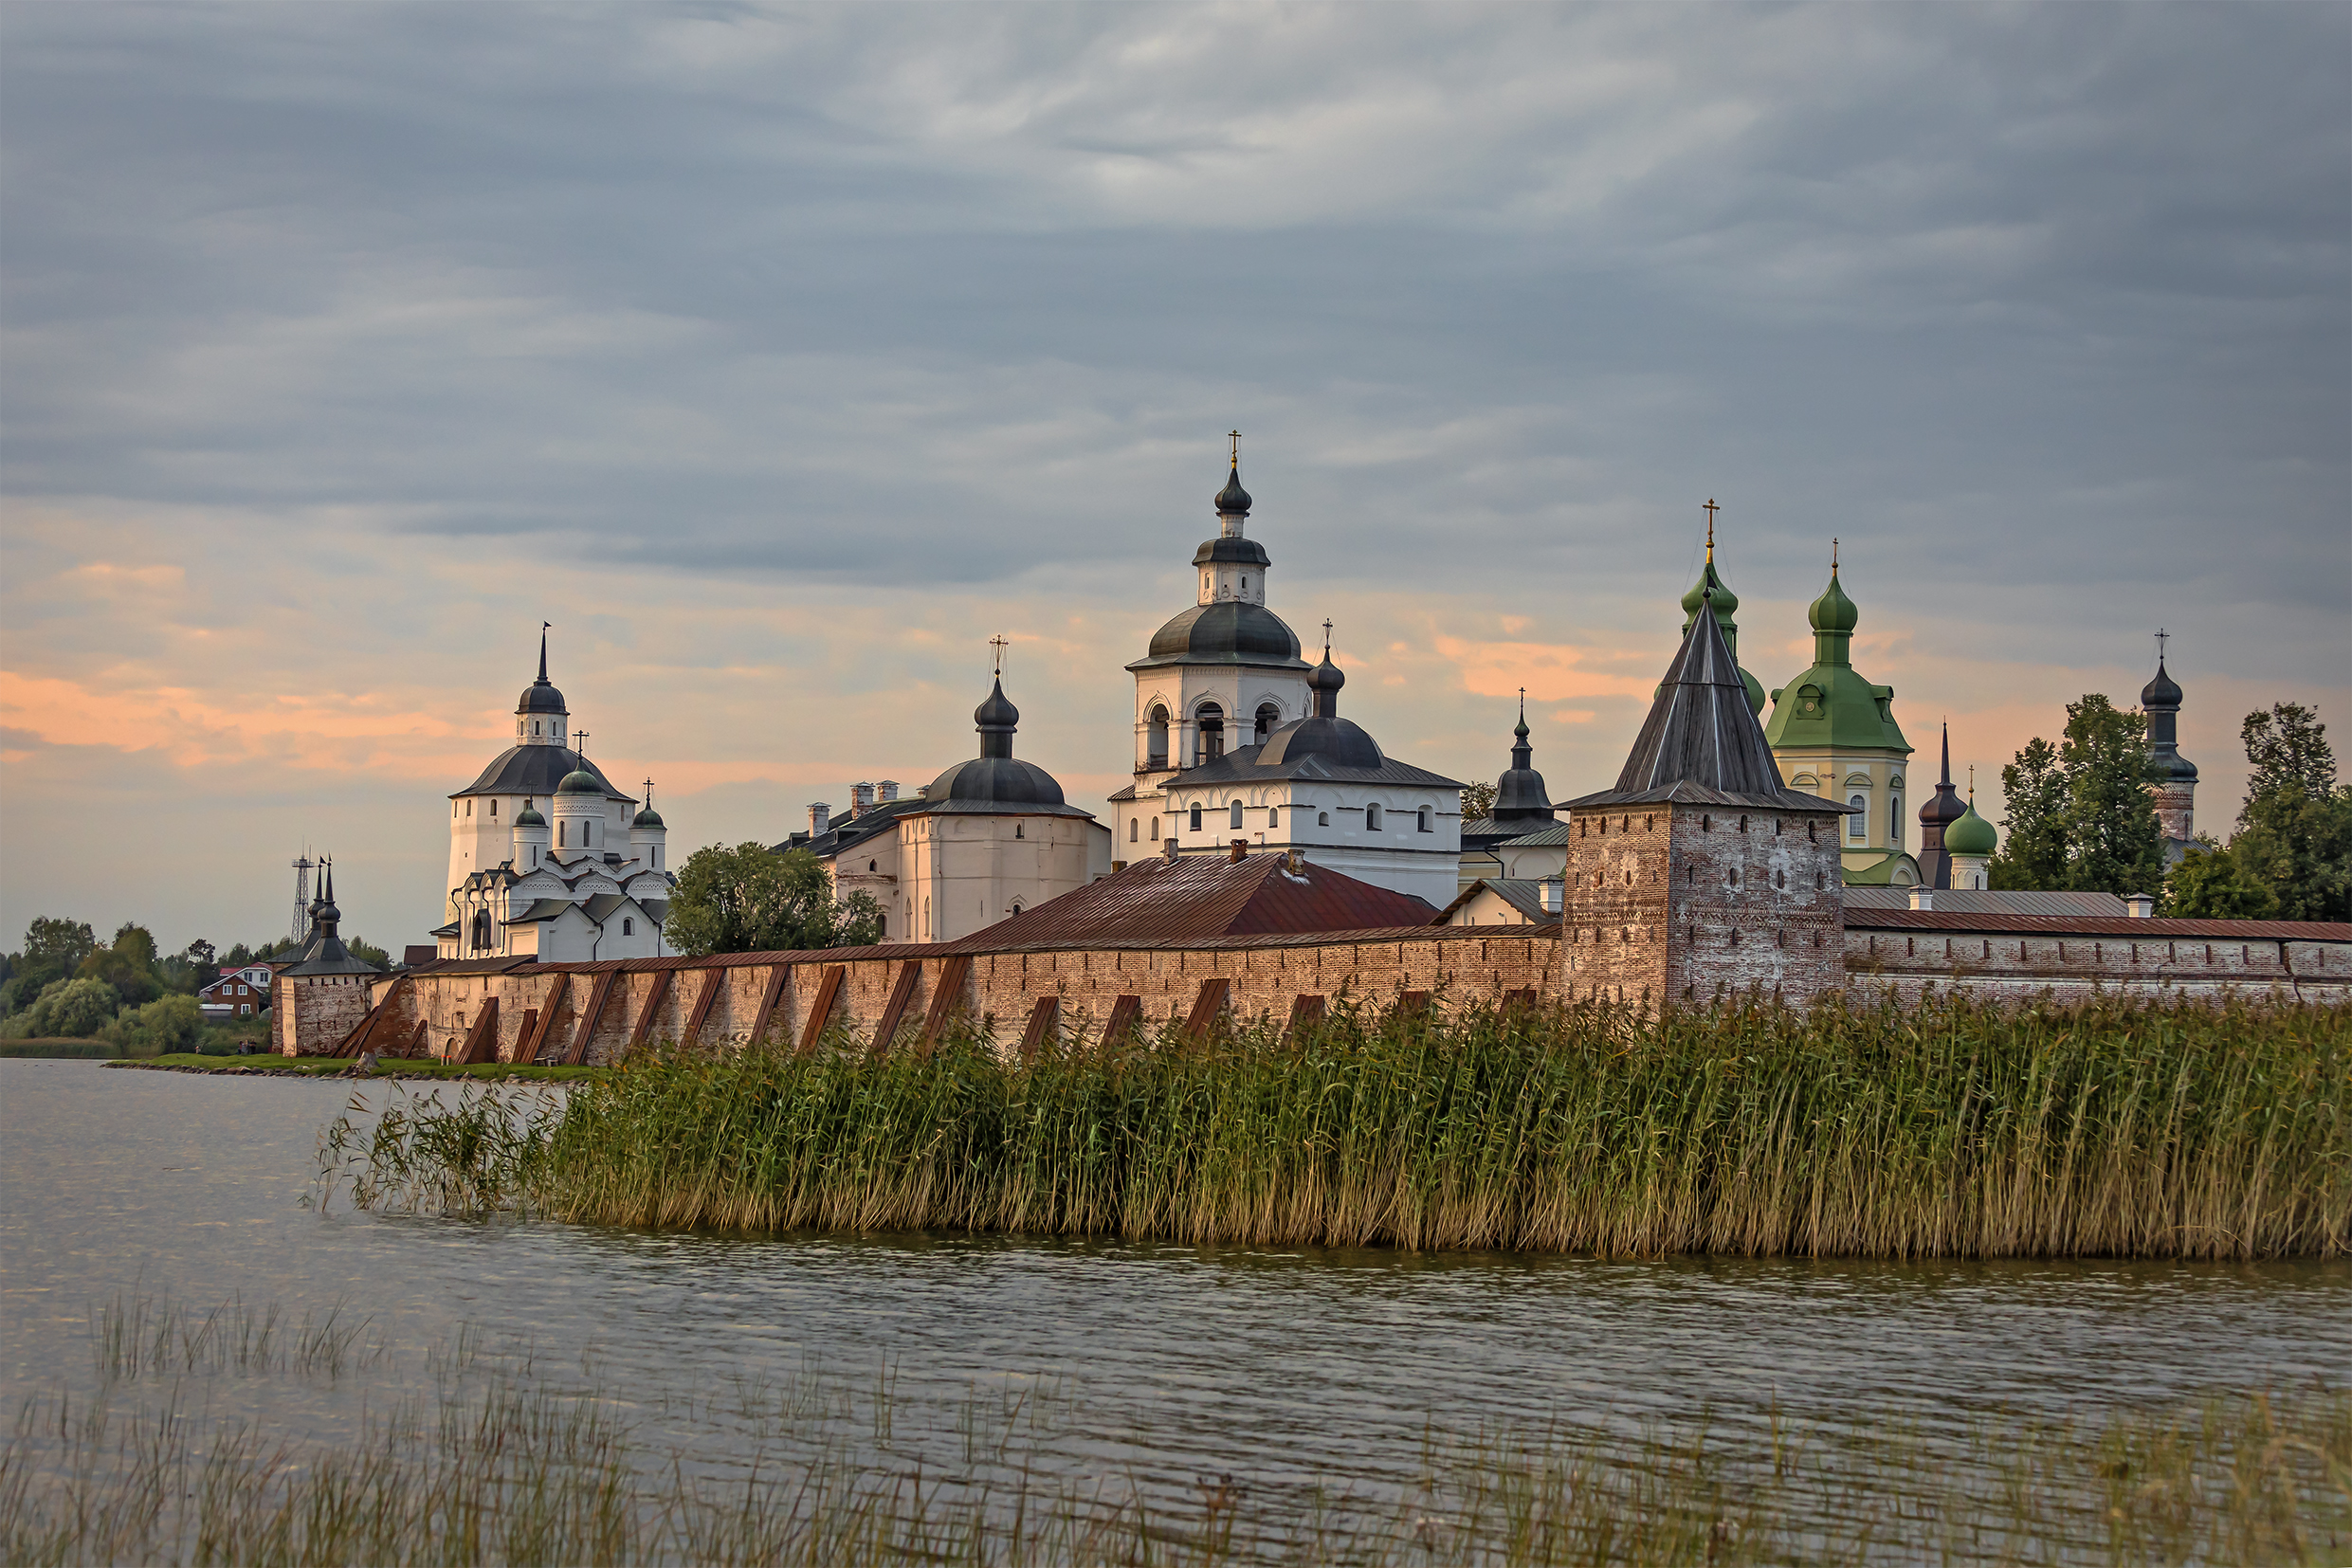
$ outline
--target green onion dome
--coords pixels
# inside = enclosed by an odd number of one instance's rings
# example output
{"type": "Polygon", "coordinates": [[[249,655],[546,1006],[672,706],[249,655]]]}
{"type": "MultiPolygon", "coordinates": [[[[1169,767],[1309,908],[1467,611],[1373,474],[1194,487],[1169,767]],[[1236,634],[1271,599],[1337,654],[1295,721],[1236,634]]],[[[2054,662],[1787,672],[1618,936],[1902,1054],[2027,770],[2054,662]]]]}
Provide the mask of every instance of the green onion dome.
{"type": "Polygon", "coordinates": [[[659,829],[666,827],[663,819],[649,804],[638,811],[632,819],[632,826],[637,828],[659,829]]]}
{"type": "Polygon", "coordinates": [[[1719,620],[1726,620],[1736,612],[1740,601],[1717,574],[1711,552],[1700,577],[1680,600],[1687,616],[1686,630],[1688,624],[1688,617],[1695,616],[1712,588],[1714,606],[1719,620]]]}
{"type": "Polygon", "coordinates": [[[560,780],[556,793],[559,795],[590,794],[603,796],[605,787],[596,775],[582,768],[574,770],[560,780]]]}
{"type": "Polygon", "coordinates": [[[1971,802],[1962,815],[1953,821],[1944,830],[1944,847],[1950,854],[1989,857],[1996,851],[1997,837],[1995,826],[1978,814],[1971,802]]]}
{"type": "Polygon", "coordinates": [[[546,820],[536,809],[534,805],[526,804],[522,810],[514,819],[513,826],[518,829],[528,828],[543,828],[547,826],[546,820]]]}
{"type": "Polygon", "coordinates": [[[1858,621],[1858,609],[1843,591],[1833,566],[1831,583],[1823,594],[1813,603],[1809,610],[1809,622],[1816,631],[1843,632],[1851,633],[1858,621]]]}

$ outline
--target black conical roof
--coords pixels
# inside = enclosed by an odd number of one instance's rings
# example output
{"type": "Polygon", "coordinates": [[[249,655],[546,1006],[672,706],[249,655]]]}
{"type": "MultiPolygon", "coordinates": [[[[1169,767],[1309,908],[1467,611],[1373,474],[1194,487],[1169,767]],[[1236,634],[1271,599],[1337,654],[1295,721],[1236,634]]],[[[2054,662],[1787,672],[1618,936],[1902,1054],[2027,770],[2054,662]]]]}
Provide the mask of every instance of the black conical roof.
{"type": "Polygon", "coordinates": [[[1215,496],[1214,503],[1218,514],[1247,514],[1251,508],[1251,498],[1243,486],[1238,475],[1237,463],[1232,468],[1226,486],[1215,496]]]}
{"type": "Polygon", "coordinates": [[[1620,804],[1681,802],[1756,806],[1770,809],[1844,813],[1850,809],[1832,801],[1789,790],[1780,782],[1778,768],[1715,614],[1696,614],[1660,687],[1614,789],[1569,801],[1571,809],[1620,804]]]}
{"type": "Polygon", "coordinates": [[[2160,667],[2154,678],[2144,686],[2141,696],[2141,704],[2143,709],[2167,708],[2179,708],[2183,699],[2182,689],[2169,677],[2163,660],[2160,655],[2160,667]]]}

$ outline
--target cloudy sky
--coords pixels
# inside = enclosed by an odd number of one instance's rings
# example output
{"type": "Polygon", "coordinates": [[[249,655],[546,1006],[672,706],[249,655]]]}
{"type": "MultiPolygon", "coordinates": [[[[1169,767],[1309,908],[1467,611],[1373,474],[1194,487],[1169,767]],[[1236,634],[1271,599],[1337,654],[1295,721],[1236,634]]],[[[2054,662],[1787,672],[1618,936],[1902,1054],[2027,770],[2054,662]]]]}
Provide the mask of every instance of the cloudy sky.
{"type": "Polygon", "coordinates": [[[2134,698],[2168,627],[2205,825],[2226,830],[2243,788],[2236,725],[2250,707],[2296,699],[2352,741],[2352,18],[2346,7],[859,7],[47,6],[0,8],[0,767],[6,767],[0,942],[38,913],[151,923],[166,946],[283,933],[298,850],[333,849],[349,930],[397,950],[440,920],[447,795],[498,752],[542,620],[556,623],[553,672],[616,781],[653,777],[677,847],[778,836],[857,777],[920,782],[970,754],[992,634],[1008,635],[1020,747],[1089,805],[1120,784],[1131,754],[1128,661],[1183,606],[1235,426],[1278,610],[1301,630],[1335,621],[1351,713],[1405,759],[1470,778],[1501,770],[1517,687],[1528,688],[1539,764],[1560,797],[1610,782],[1673,644],[1711,496],[1748,665],[1772,688],[1801,670],[1834,536],[1862,617],[1856,655],[1924,753],[1943,718],[1988,798],[2001,762],[2087,690],[2134,698]]]}

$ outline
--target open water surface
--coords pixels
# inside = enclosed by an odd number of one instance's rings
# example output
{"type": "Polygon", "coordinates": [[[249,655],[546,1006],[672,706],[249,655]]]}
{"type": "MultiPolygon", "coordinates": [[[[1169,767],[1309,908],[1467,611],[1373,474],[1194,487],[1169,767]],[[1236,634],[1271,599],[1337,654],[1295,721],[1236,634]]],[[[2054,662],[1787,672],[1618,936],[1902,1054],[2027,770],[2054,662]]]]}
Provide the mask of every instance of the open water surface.
{"type": "Polygon", "coordinates": [[[739,1238],[653,1233],[535,1222],[471,1222],[311,1209],[319,1130],[357,1092],[372,1103],[428,1088],[107,1070],[92,1063],[0,1060],[0,1360],[13,1399],[95,1383],[90,1316],[114,1299],[166,1296],[205,1308],[228,1300],[364,1318],[385,1355],[339,1379],[222,1381],[206,1395],[291,1437],[336,1437],[420,1375],[422,1350],[470,1325],[621,1396],[654,1434],[709,1433],[714,1391],[827,1378],[946,1413],[979,1391],[1044,1389],[1063,1413],[1047,1455],[1176,1481],[1229,1472],[1272,1487],[1321,1478],[1389,1479],[1412,1469],[1427,1431],[1567,1421],[1748,1423],[1886,1415],[1932,1433],[1998,1406],[2092,1418],[2124,1407],[2167,1407],[2205,1390],[2352,1379],[2352,1268],[2341,1264],[1634,1262],[1495,1254],[1183,1248],[939,1236],[739,1238]]]}

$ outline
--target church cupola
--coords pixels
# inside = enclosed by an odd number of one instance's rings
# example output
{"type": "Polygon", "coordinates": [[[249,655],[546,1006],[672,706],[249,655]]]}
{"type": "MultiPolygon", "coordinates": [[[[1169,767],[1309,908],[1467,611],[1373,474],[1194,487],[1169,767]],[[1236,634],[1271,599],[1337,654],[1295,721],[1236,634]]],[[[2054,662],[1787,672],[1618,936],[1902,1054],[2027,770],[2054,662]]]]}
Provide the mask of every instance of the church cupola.
{"type": "Polygon", "coordinates": [[[1532,768],[1532,751],[1524,708],[1524,691],[1522,687],[1520,712],[1510,754],[1512,765],[1499,777],[1490,820],[1499,827],[1524,823],[1524,831],[1536,831],[1540,823],[1556,820],[1543,776],[1532,768]]]}
{"type": "Polygon", "coordinates": [[[2178,717],[2184,694],[2166,669],[2162,646],[2171,634],[2161,629],[2156,635],[2160,646],[2159,670],[2141,694],[2141,705],[2147,722],[2147,740],[2157,775],[2155,783],[2156,808],[2165,837],[2171,844],[2175,860],[2194,836],[2193,816],[2194,794],[2198,776],[2196,766],[2180,755],[2178,748],[2178,717]]]}
{"type": "Polygon", "coordinates": [[[1943,844],[1951,864],[1951,887],[1961,890],[1982,890],[1989,887],[1989,865],[1997,848],[1997,834],[1995,826],[1977,812],[1973,798],[1973,767],[1969,795],[1961,815],[1943,830],[1943,844]]]}
{"type": "Polygon", "coordinates": [[[645,869],[665,871],[665,824],[653,806],[653,779],[644,780],[645,803],[632,819],[629,833],[631,855],[645,869]]]}
{"type": "Polygon", "coordinates": [[[567,774],[558,785],[554,802],[556,836],[555,854],[558,860],[568,860],[581,854],[598,852],[606,847],[600,843],[605,808],[605,791],[597,775],[583,767],[567,774]]]}
{"type": "Polygon", "coordinates": [[[1325,622],[1326,643],[1322,660],[1310,672],[1307,678],[1313,718],[1336,719],[1338,715],[1338,695],[1345,682],[1344,674],[1332,660],[1330,643],[1330,622],[1325,622]]]}
{"type": "Polygon", "coordinates": [[[563,746],[568,743],[568,710],[563,694],[550,683],[547,672],[547,623],[543,623],[538,678],[523,690],[518,702],[516,737],[519,743],[563,746]]]}
{"type": "MultiPolygon", "coordinates": [[[[1681,629],[1686,636],[1702,605],[1710,603],[1728,647],[1737,661],[1738,626],[1734,618],[1740,600],[1719,576],[1715,561],[1714,515],[1719,508],[1711,500],[1705,505],[1708,518],[1705,562],[1701,575],[1680,601],[1687,614],[1681,629]]],[[[1739,671],[1748,696],[1751,712],[1760,715],[1765,703],[1765,694],[1759,681],[1742,666],[1739,671]]]]}
{"type": "Polygon", "coordinates": [[[544,864],[552,842],[552,830],[547,820],[528,798],[515,818],[512,832],[512,869],[519,874],[526,874],[544,864]]]}
{"type": "Polygon", "coordinates": [[[1199,577],[1197,602],[1201,607],[1222,604],[1263,606],[1266,598],[1266,574],[1271,560],[1261,544],[1245,537],[1244,530],[1252,502],[1238,475],[1238,432],[1232,432],[1233,447],[1229,482],[1213,500],[1220,526],[1219,537],[1203,542],[1195,553],[1194,566],[1199,577]]]}
{"type": "Polygon", "coordinates": [[[995,679],[991,695],[975,710],[975,726],[981,738],[981,757],[986,758],[1010,758],[1012,755],[1012,738],[1016,732],[1020,713],[1003,693],[1000,675],[995,679]]]}
{"type": "Polygon", "coordinates": [[[1950,775],[1948,723],[1942,729],[1941,778],[1933,793],[1917,813],[1922,829],[1921,846],[1918,857],[1922,884],[1934,890],[1960,886],[1952,879],[1947,840],[1948,828],[1967,814],[1969,808],[1960,797],[1950,775]]]}

